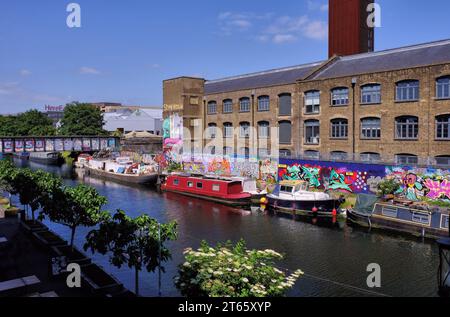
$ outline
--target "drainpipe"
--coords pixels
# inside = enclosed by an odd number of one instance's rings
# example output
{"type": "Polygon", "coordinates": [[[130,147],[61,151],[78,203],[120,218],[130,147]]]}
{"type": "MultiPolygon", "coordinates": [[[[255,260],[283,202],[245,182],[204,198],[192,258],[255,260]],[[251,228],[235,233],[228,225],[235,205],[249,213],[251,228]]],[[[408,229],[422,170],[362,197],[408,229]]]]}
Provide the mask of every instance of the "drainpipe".
{"type": "Polygon", "coordinates": [[[352,142],[352,151],[353,161],[355,161],[356,157],[356,120],[355,115],[356,109],[355,90],[355,89],[357,82],[357,78],[355,77],[353,78],[352,79],[352,135],[353,133],[352,142]]]}
{"type": "MultiPolygon", "coordinates": [[[[252,90],[251,97],[251,112],[252,118],[251,127],[251,131],[255,131],[255,90],[252,90]]],[[[257,132],[255,136],[254,134],[249,140],[251,143],[252,141],[255,142],[258,149],[258,139],[257,132]]],[[[250,144],[249,145],[249,150],[251,145],[253,148],[255,144],[250,144]]],[[[256,153],[253,154],[257,155],[258,151],[256,148],[256,153]]]]}

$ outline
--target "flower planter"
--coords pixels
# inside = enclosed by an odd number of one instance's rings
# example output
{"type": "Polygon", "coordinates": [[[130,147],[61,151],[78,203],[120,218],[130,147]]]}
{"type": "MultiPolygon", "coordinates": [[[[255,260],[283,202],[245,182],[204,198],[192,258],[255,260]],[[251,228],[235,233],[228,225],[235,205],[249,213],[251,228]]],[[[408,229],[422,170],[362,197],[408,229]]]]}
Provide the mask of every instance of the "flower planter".
{"type": "Polygon", "coordinates": [[[28,233],[44,231],[48,231],[48,227],[46,226],[41,222],[36,220],[37,221],[27,220],[25,221],[21,220],[20,223],[21,228],[26,232],[28,233]]]}
{"type": "Polygon", "coordinates": [[[46,248],[49,248],[55,246],[63,246],[67,245],[67,242],[57,235],[50,231],[36,231],[31,233],[33,238],[38,242],[38,244],[46,248]]]}
{"type": "Polygon", "coordinates": [[[94,295],[103,296],[118,294],[122,293],[125,290],[122,284],[112,276],[106,273],[102,268],[95,264],[89,264],[81,267],[81,273],[83,280],[88,288],[94,295]]]}
{"type": "Polygon", "coordinates": [[[76,248],[74,246],[73,251],[71,247],[67,245],[62,245],[64,246],[55,246],[51,247],[52,255],[52,257],[66,257],[67,261],[67,263],[76,263],[80,265],[80,266],[87,265],[91,263],[91,259],[89,258],[83,253],[76,248]]]}

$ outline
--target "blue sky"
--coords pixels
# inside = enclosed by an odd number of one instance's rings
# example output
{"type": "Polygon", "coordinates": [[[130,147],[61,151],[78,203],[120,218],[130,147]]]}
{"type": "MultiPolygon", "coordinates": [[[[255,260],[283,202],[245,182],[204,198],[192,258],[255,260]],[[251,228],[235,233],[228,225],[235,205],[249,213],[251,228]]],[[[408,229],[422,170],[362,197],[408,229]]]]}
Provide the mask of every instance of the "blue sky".
{"type": "MultiPolygon", "coordinates": [[[[76,1],[50,0],[29,1],[19,0],[12,1],[0,0],[0,113],[14,113],[32,108],[42,109],[45,104],[58,105],[73,101],[106,101],[148,106],[162,104],[162,80],[182,75],[201,76],[210,79],[323,60],[327,58],[327,0],[163,0],[80,0],[76,1]],[[71,1],[81,5],[81,28],[67,28],[66,23],[66,7],[71,1]]],[[[376,30],[376,50],[450,38],[450,23],[448,18],[450,0],[379,0],[382,10],[382,27],[376,30]]]]}

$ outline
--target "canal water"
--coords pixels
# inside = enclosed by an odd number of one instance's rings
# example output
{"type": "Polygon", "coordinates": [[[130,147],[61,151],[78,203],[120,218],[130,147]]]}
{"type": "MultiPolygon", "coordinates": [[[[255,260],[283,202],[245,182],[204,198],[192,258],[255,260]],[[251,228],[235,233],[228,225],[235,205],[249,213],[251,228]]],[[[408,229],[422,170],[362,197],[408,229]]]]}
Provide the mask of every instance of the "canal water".
{"type": "MultiPolygon", "coordinates": [[[[162,276],[161,290],[162,296],[180,296],[173,282],[179,264],[183,262],[183,250],[188,247],[197,248],[203,239],[213,244],[229,240],[236,241],[244,237],[249,248],[266,249],[273,249],[285,255],[285,259],[279,263],[282,268],[291,271],[301,268],[305,273],[287,295],[292,296],[437,296],[437,288],[438,250],[435,243],[406,236],[356,229],[341,223],[334,226],[309,223],[255,212],[242,211],[205,201],[169,193],[159,194],[151,188],[127,186],[80,175],[65,166],[61,168],[45,166],[30,162],[20,164],[29,164],[32,169],[40,168],[62,176],[67,184],[72,185],[82,182],[95,187],[100,193],[108,198],[107,210],[123,209],[131,216],[137,216],[143,213],[147,214],[161,222],[176,220],[179,226],[178,240],[169,244],[173,257],[165,266],[166,271],[162,276]],[[369,289],[366,282],[369,274],[366,270],[370,263],[380,264],[381,270],[381,288],[369,289]]],[[[129,289],[134,290],[134,272],[127,267],[117,268],[109,264],[108,257],[89,253],[94,261],[116,277],[129,289]]],[[[141,296],[158,296],[158,273],[145,273],[140,274],[140,286],[141,296]]],[[[60,225],[46,222],[51,229],[69,241],[70,235],[68,229],[60,225]]],[[[78,247],[82,248],[85,236],[90,229],[81,227],[77,232],[76,243],[78,247]]]]}

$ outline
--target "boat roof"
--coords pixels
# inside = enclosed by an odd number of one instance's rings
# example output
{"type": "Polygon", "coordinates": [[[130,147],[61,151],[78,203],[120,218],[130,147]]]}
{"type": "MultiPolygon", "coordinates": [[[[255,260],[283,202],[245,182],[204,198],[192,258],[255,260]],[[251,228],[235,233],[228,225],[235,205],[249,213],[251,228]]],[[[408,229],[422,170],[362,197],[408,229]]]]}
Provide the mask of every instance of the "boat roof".
{"type": "Polygon", "coordinates": [[[283,186],[292,186],[296,187],[295,186],[307,183],[306,181],[300,180],[282,180],[284,181],[280,181],[279,184],[283,186]]]}
{"type": "Polygon", "coordinates": [[[241,182],[237,180],[218,178],[207,177],[205,176],[196,174],[180,173],[172,173],[170,176],[182,177],[187,178],[201,180],[210,181],[227,183],[230,184],[235,183],[239,183],[241,182]]]}

